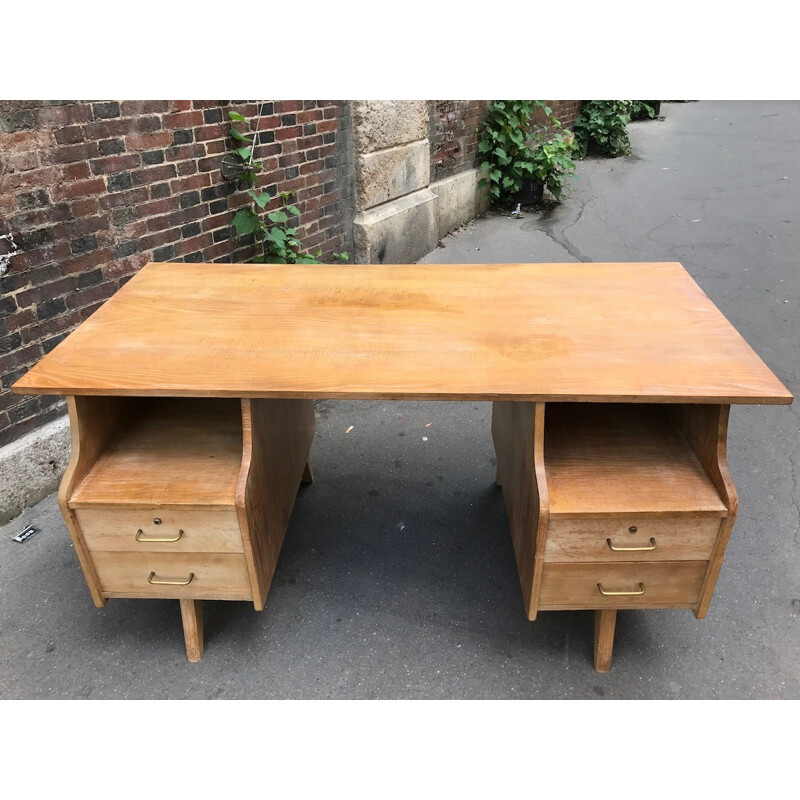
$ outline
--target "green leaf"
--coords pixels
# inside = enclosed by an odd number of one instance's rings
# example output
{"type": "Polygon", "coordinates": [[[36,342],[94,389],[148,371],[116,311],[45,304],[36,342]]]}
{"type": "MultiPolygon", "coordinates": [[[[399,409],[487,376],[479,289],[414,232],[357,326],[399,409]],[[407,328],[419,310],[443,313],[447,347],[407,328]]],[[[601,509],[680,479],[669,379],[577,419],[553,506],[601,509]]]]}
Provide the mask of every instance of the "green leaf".
{"type": "Polygon", "coordinates": [[[294,215],[300,216],[300,212],[301,213],[297,207],[293,205],[288,205],[285,210],[291,214],[294,215]]]}
{"type": "Polygon", "coordinates": [[[233,218],[232,223],[235,228],[237,235],[241,236],[253,233],[259,226],[259,219],[250,209],[244,208],[239,210],[233,218]]]}
{"type": "Polygon", "coordinates": [[[236,148],[235,151],[239,156],[243,160],[248,160],[252,153],[252,147],[242,147],[240,148],[236,148]]]}
{"type": "Polygon", "coordinates": [[[271,196],[265,191],[261,192],[260,194],[256,194],[253,190],[248,190],[248,195],[255,201],[259,208],[264,209],[271,199],[271,196]]]}
{"type": "Polygon", "coordinates": [[[243,122],[245,121],[245,118],[239,113],[235,111],[229,111],[228,114],[229,118],[236,121],[243,122]]]}
{"type": "Polygon", "coordinates": [[[268,214],[268,219],[275,223],[284,223],[288,221],[288,217],[283,211],[277,210],[268,214]]]}
{"type": "Polygon", "coordinates": [[[230,135],[235,139],[242,141],[250,141],[250,138],[242,134],[237,130],[235,128],[231,127],[230,131],[230,135]]]}

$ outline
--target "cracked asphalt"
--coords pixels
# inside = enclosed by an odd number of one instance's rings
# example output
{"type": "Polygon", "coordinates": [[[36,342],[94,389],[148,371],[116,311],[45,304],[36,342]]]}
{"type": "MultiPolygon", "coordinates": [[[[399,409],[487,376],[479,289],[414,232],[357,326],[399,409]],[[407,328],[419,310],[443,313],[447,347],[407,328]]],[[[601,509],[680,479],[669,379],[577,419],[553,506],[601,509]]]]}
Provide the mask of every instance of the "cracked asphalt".
{"type": "MultiPolygon", "coordinates": [[[[544,612],[535,623],[526,622],[501,494],[495,487],[488,403],[341,402],[318,402],[318,432],[312,452],[317,482],[300,492],[264,613],[245,603],[205,602],[206,654],[198,665],[185,661],[177,601],[112,600],[100,611],[91,602],[53,495],[0,530],[0,697],[16,698],[800,698],[800,410],[795,406],[737,406],[730,415],[729,460],[741,507],[707,620],[697,621],[689,611],[620,611],[611,673],[599,675],[592,668],[592,613],[544,612]],[[43,530],[23,545],[11,542],[10,536],[30,521],[43,530]]],[[[429,263],[572,261],[680,261],[794,395],[800,388],[798,224],[800,103],[705,102],[662,105],[664,119],[631,124],[632,155],[618,160],[583,160],[577,180],[561,205],[545,214],[527,213],[520,220],[493,214],[469,224],[422,261],[429,263]]]]}

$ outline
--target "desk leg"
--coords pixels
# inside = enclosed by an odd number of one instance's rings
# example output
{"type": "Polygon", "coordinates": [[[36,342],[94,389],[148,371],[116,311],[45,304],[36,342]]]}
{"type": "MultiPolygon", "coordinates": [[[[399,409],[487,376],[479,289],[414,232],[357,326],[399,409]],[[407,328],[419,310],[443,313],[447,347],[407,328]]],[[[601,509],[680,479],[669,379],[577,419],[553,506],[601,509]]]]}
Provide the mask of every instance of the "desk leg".
{"type": "Polygon", "coordinates": [[[309,458],[306,463],[301,480],[302,484],[311,484],[314,480],[313,471],[311,463],[309,458]]]}
{"type": "Polygon", "coordinates": [[[612,609],[595,610],[594,666],[597,672],[605,673],[610,670],[615,630],[617,610],[612,609]]]}
{"type": "Polygon", "coordinates": [[[203,655],[203,633],[202,600],[188,599],[180,599],[180,604],[185,640],[187,657],[190,662],[199,662],[203,655]]]}

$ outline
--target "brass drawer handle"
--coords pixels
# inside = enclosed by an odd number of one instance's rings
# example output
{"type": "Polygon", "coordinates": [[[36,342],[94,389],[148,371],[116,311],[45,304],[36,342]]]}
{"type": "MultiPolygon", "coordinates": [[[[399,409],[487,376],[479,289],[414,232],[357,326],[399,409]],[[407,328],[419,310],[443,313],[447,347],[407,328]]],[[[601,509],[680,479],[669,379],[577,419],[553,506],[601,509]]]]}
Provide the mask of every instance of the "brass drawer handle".
{"type": "Polygon", "coordinates": [[[156,572],[151,572],[148,578],[148,583],[156,585],[169,585],[184,586],[189,584],[195,577],[194,573],[190,573],[189,577],[185,581],[162,580],[156,580],[155,578],[156,572]]]}
{"type": "Polygon", "coordinates": [[[656,543],[655,539],[651,537],[649,546],[633,546],[629,547],[625,546],[614,546],[612,543],[610,538],[607,538],[607,544],[610,549],[615,552],[637,552],[652,551],[656,549],[656,543]]]}
{"type": "Polygon", "coordinates": [[[141,528],[137,532],[135,537],[137,542],[150,543],[154,542],[161,543],[174,543],[181,539],[184,533],[184,530],[179,530],[177,536],[169,538],[159,537],[146,537],[141,528]]]}
{"type": "Polygon", "coordinates": [[[645,585],[640,581],[638,591],[610,591],[604,590],[601,583],[597,584],[598,589],[603,596],[640,596],[645,594],[645,585]]]}

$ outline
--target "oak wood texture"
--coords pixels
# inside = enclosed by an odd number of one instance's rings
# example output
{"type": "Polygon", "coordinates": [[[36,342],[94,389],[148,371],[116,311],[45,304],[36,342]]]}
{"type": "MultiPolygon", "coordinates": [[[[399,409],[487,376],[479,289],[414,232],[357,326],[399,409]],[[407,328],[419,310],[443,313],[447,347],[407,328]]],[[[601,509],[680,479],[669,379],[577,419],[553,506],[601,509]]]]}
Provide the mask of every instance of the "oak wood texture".
{"type": "Polygon", "coordinates": [[[594,667],[597,672],[605,673],[610,670],[614,639],[617,611],[613,609],[604,609],[595,611],[594,667]]]}
{"type": "Polygon", "coordinates": [[[191,662],[197,662],[202,659],[204,646],[202,607],[202,600],[180,599],[180,606],[184,632],[187,658],[191,662]]]}
{"type": "Polygon", "coordinates": [[[143,597],[248,600],[252,597],[248,570],[244,556],[240,554],[192,553],[178,553],[172,554],[143,552],[93,551],[92,558],[99,577],[103,592],[106,597],[143,597]],[[156,573],[155,580],[184,581],[193,573],[194,577],[187,585],[151,584],[148,579],[152,572],[156,573]]]}
{"type": "Polygon", "coordinates": [[[455,399],[753,403],[790,403],[792,396],[678,263],[438,265],[252,265],[167,263],[147,265],[13,386],[18,393],[315,398],[455,399]]]}
{"type": "Polygon", "coordinates": [[[148,552],[190,552],[243,553],[242,536],[235,510],[190,510],[168,507],[154,507],[147,509],[118,509],[96,508],[88,506],[74,510],[89,550],[148,552]],[[151,539],[176,539],[177,541],[158,542],[151,539]]]}
{"type": "Polygon", "coordinates": [[[530,620],[536,619],[537,596],[543,560],[545,537],[548,521],[548,495],[544,464],[544,403],[494,402],[491,427],[497,462],[497,483],[502,487],[527,615],[530,620]]]}
{"type": "Polygon", "coordinates": [[[70,507],[150,508],[154,506],[178,506],[208,509],[212,507],[232,508],[242,459],[242,428],[240,403],[234,400],[207,398],[145,398],[139,405],[137,415],[127,424],[123,421],[119,427],[116,438],[100,455],[70,498],[70,507]]]}
{"type": "Polygon", "coordinates": [[[309,400],[242,399],[242,413],[244,448],[240,472],[237,483],[235,503],[245,549],[256,611],[263,609],[299,485],[304,478],[315,428],[313,403],[309,400]]]}
{"type": "Polygon", "coordinates": [[[599,563],[547,563],[543,568],[538,610],[550,610],[614,608],[691,608],[696,605],[708,566],[707,562],[681,561],[677,562],[599,563]],[[645,592],[642,596],[603,596],[598,588],[598,582],[607,591],[637,591],[640,583],[644,584],[645,592]]]}
{"type": "Polygon", "coordinates": [[[689,512],[720,517],[727,514],[727,508],[690,446],[671,421],[664,409],[656,405],[552,403],[547,405],[545,429],[545,462],[551,517],[646,514],[689,512]]]}
{"type": "Polygon", "coordinates": [[[71,457],[58,491],[58,503],[95,605],[102,608],[105,604],[105,598],[79,523],[68,502],[75,489],[85,478],[104,449],[116,434],[119,428],[134,413],[138,398],[68,397],[67,402],[70,424],[71,446],[71,457]]]}
{"type": "Polygon", "coordinates": [[[710,561],[698,604],[694,611],[696,617],[701,619],[706,616],[715,585],[721,568],[724,555],[738,511],[738,496],[727,465],[727,435],[730,407],[726,405],[674,405],[668,409],[673,420],[686,438],[698,458],[703,465],[716,489],[728,509],[728,513],[721,526],[710,561]]]}
{"type": "Polygon", "coordinates": [[[720,519],[690,516],[656,517],[632,517],[625,519],[619,518],[551,519],[548,528],[544,558],[546,562],[564,562],[670,561],[681,560],[710,561],[721,525],[720,519]],[[655,541],[655,549],[639,550],[612,550],[608,541],[616,548],[651,547],[655,541]]]}

